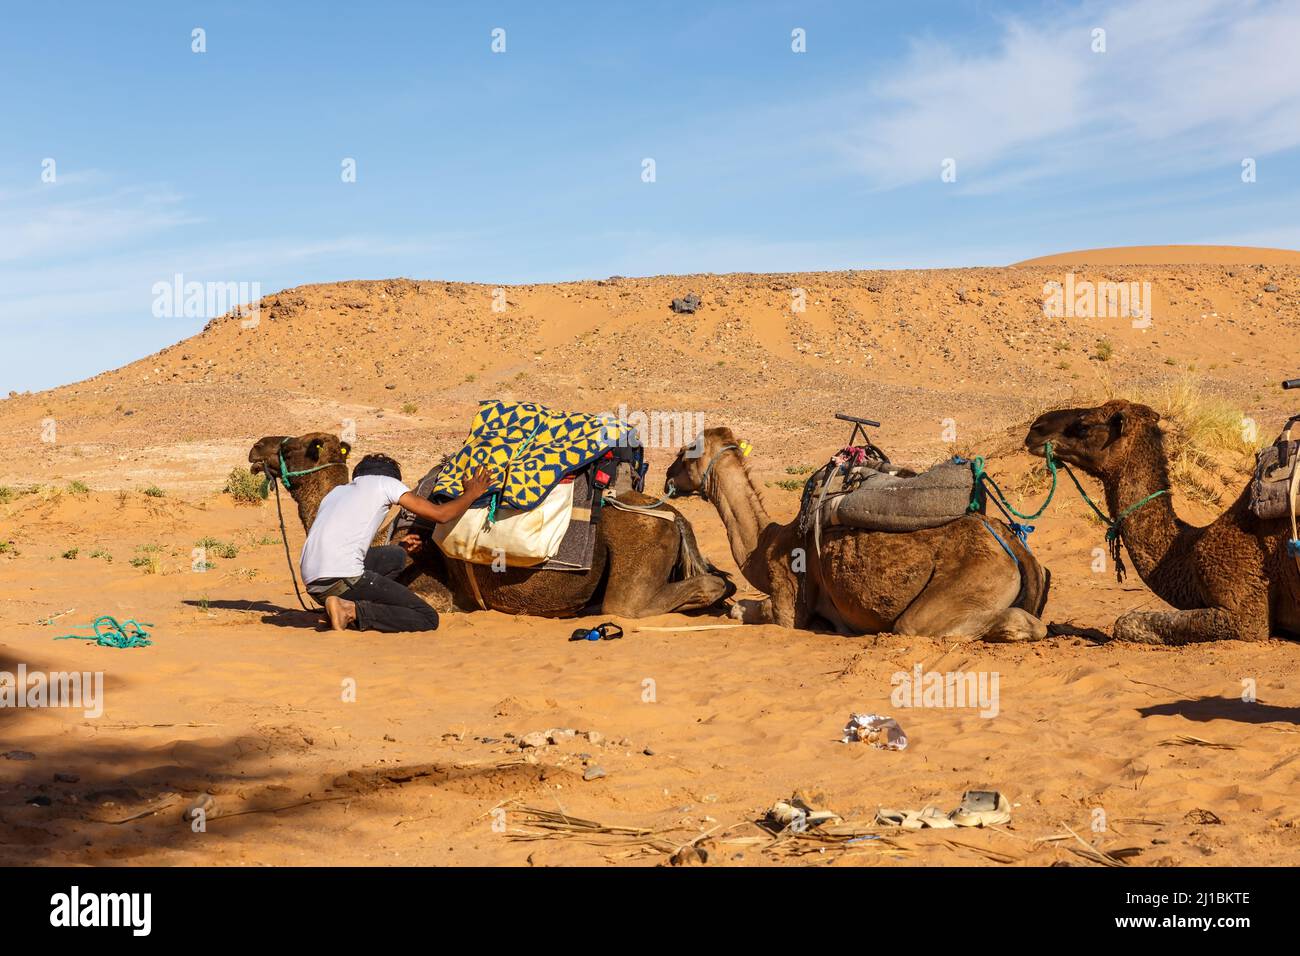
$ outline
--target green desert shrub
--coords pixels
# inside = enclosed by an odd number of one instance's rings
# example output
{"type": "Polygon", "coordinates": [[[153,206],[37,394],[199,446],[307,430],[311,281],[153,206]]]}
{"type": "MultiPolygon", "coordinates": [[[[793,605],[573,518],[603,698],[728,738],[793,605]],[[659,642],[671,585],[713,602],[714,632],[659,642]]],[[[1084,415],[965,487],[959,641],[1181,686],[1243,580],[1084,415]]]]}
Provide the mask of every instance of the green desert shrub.
{"type": "Polygon", "coordinates": [[[223,491],[232,497],[237,504],[257,504],[266,497],[264,480],[247,469],[236,467],[231,470],[228,476],[223,491]]]}

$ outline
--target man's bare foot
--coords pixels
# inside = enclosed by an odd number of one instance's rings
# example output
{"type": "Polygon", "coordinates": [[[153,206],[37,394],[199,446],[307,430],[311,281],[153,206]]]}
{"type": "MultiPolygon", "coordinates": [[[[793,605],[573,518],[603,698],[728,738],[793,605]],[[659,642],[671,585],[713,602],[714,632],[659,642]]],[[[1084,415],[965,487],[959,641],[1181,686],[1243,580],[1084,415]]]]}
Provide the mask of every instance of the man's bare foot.
{"type": "Polygon", "coordinates": [[[354,602],[346,601],[336,596],[326,598],[325,609],[332,630],[339,631],[345,630],[356,621],[356,608],[354,602]]]}

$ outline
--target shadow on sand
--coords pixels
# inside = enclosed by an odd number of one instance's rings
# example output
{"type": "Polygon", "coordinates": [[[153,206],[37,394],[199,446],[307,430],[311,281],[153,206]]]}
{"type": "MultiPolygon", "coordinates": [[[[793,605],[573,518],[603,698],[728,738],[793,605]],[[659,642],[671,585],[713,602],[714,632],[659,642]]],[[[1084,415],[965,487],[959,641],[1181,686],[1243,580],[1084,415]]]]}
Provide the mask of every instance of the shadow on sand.
{"type": "MultiPolygon", "coordinates": [[[[259,772],[279,751],[310,749],[310,742],[286,740],[288,727],[267,735],[259,729],[236,736],[185,738],[186,729],[206,724],[177,725],[177,738],[161,744],[131,743],[132,731],[155,729],[153,725],[104,724],[101,718],[68,723],[68,716],[82,717],[78,708],[2,707],[0,713],[0,865],[54,864],[114,864],[166,850],[193,851],[205,860],[220,859],[221,838],[238,837],[290,813],[300,813],[323,795],[284,785],[278,774],[259,772]],[[237,794],[241,814],[225,821],[215,812],[206,832],[196,832],[183,816],[192,802],[211,792],[237,794]],[[280,812],[278,806],[296,802],[303,807],[280,812]]],[[[43,662],[0,645],[0,672],[16,675],[21,662],[29,675],[69,670],[68,664],[43,662]]],[[[106,674],[103,691],[106,697],[129,685],[121,676],[106,674]]]]}
{"type": "Polygon", "coordinates": [[[1138,712],[1144,717],[1159,716],[1180,716],[1192,721],[1203,722],[1222,719],[1251,724],[1261,724],[1277,722],[1300,724],[1300,708],[1266,704],[1261,702],[1249,703],[1237,698],[1215,697],[1204,697],[1196,699],[1188,699],[1139,708],[1138,712]]]}
{"type": "Polygon", "coordinates": [[[199,609],[212,609],[254,612],[264,612],[259,622],[281,627],[303,628],[319,630],[323,628],[324,619],[322,611],[304,611],[300,609],[279,606],[266,601],[242,600],[183,600],[182,604],[199,609]]]}

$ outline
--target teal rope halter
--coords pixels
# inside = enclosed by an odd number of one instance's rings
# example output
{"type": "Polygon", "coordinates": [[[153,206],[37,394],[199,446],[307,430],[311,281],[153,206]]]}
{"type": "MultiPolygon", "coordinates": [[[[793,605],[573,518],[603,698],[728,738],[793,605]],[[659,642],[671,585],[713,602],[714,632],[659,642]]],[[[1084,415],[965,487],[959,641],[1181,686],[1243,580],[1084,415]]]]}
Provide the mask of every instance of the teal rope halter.
{"type": "Polygon", "coordinates": [[[1057,487],[1058,476],[1057,461],[1053,455],[1052,446],[1049,441],[1044,448],[1045,461],[1052,480],[1051,487],[1044,502],[1038,510],[1031,514],[1024,514],[1012,506],[996,482],[986,471],[984,457],[976,456],[971,462],[976,492],[973,496],[968,511],[979,511],[979,490],[984,484],[993,490],[996,500],[1004,510],[1024,521],[1031,521],[1041,517],[1052,501],[1057,487]]]}
{"type": "Polygon", "coordinates": [[[975,490],[969,508],[972,512],[980,510],[980,490],[985,487],[992,489],[995,503],[1005,511],[1025,521],[1037,519],[1044,513],[1054,498],[1059,476],[1058,468],[1064,470],[1073,483],[1084,501],[1107,528],[1105,538],[1116,568],[1117,581],[1123,582],[1126,571],[1121,554],[1120,532],[1123,521],[1152,500],[1170,493],[1169,489],[1161,489],[1148,495],[1113,518],[1106,514],[1087,493],[1079,480],[1067,463],[1056,458],[1051,443],[1047,441],[1044,446],[1044,458],[1052,480],[1051,487],[1042,505],[1033,514],[1025,514],[1019,511],[1011,504],[994,479],[986,472],[984,459],[978,456],[971,461],[975,490]]]}
{"type": "Polygon", "coordinates": [[[1110,548],[1110,552],[1115,564],[1117,581],[1122,583],[1126,573],[1120,550],[1120,530],[1123,521],[1151,501],[1163,495],[1170,494],[1170,489],[1158,490],[1146,496],[1136,503],[1122,510],[1120,514],[1113,518],[1104,513],[1083,488],[1080,482],[1066,463],[1062,462],[1067,474],[1071,479],[1082,498],[1096,515],[1107,527],[1105,538],[1110,548]]]}
{"type": "Polygon", "coordinates": [[[120,623],[111,615],[103,615],[96,619],[90,626],[94,633],[90,635],[69,634],[55,637],[54,640],[75,639],[93,641],[98,645],[122,649],[151,646],[153,642],[149,638],[149,632],[143,628],[154,626],[146,622],[142,624],[133,619],[128,619],[120,623]]]}
{"type": "Polygon", "coordinates": [[[287,490],[292,490],[293,486],[290,479],[313,473],[332,466],[341,465],[346,468],[346,462],[342,461],[329,462],[312,468],[295,471],[289,470],[283,454],[283,446],[292,436],[286,436],[281,442],[278,449],[279,467],[279,472],[277,476],[284,484],[287,490]]]}

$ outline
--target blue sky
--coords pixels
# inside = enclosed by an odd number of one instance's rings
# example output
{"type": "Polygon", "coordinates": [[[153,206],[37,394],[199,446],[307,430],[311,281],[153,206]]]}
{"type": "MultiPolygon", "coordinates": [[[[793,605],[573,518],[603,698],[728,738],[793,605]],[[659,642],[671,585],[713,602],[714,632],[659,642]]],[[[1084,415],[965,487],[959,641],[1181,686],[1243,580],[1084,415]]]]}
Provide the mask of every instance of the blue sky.
{"type": "Polygon", "coordinates": [[[69,382],[135,359],[201,329],[204,318],[155,318],[153,285],[181,272],[188,282],[260,282],[264,292],[308,282],[399,276],[508,283],[663,273],[996,265],[1069,248],[1154,243],[1221,243],[1300,247],[1300,4],[1261,0],[1168,0],[1122,3],[1009,2],[597,3],[192,3],[164,2],[8,5],[0,38],[0,330],[0,394],[69,382]],[[1257,182],[1241,182],[1241,161],[1256,160],[1257,182]],[[806,53],[791,51],[793,29],[806,30],[806,53]],[[342,182],[341,163],[355,158],[357,182],[342,182]],[[191,51],[194,28],[206,30],[206,53],[191,51]],[[505,29],[505,53],[491,52],[493,29],[505,29]],[[941,181],[941,163],[956,160],[956,182],[941,181]],[[643,159],[655,160],[655,182],[642,182],[643,159]],[[1104,54],[1092,51],[1096,27],[1106,29],[1104,54]],[[43,160],[55,160],[55,182],[42,182],[43,160]]]}

